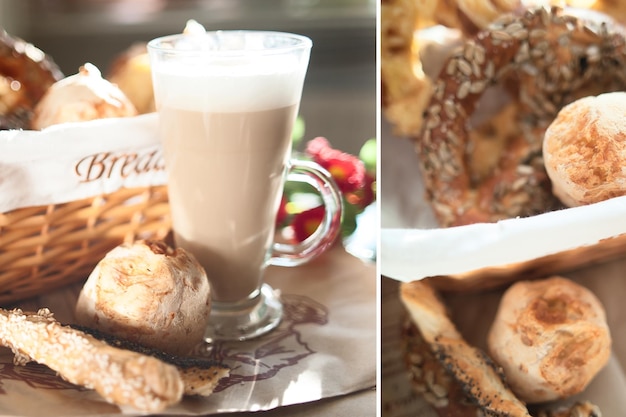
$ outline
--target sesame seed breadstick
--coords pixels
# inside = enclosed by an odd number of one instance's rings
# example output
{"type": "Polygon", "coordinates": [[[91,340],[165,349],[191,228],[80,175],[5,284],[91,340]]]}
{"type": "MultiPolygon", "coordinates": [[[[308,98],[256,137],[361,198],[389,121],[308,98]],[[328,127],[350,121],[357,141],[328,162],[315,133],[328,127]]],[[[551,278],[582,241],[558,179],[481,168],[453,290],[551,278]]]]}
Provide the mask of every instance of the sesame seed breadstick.
{"type": "Polygon", "coordinates": [[[402,284],[400,290],[401,301],[407,310],[412,321],[419,329],[423,338],[430,346],[434,355],[448,372],[461,386],[472,403],[478,405],[485,414],[490,416],[515,417],[531,417],[524,403],[520,401],[506,385],[499,370],[486,354],[471,345],[465,340],[447,314],[446,307],[433,287],[425,280],[402,284]]]}
{"type": "Polygon", "coordinates": [[[429,403],[438,416],[443,417],[449,416],[460,417],[482,417],[481,409],[477,404],[473,403],[463,390],[462,387],[437,358],[427,342],[423,338],[417,325],[407,318],[402,328],[402,345],[405,363],[409,371],[411,385],[414,391],[422,396],[425,401],[429,403]]]}
{"type": "Polygon", "coordinates": [[[134,352],[113,347],[81,331],[62,325],[54,319],[50,310],[43,308],[35,314],[25,314],[20,309],[10,310],[0,309],[0,343],[14,351],[16,364],[23,364],[33,361],[43,364],[55,371],[64,379],[72,383],[93,389],[109,402],[119,405],[127,405],[144,412],[158,412],[181,400],[183,393],[183,385],[178,369],[153,357],[134,352]]]}
{"type": "Polygon", "coordinates": [[[108,334],[102,332],[88,327],[77,325],[72,325],[73,328],[80,330],[115,347],[136,352],[155,357],[167,363],[175,366],[179,372],[184,385],[184,395],[195,396],[207,396],[211,395],[221,379],[230,375],[230,369],[226,366],[208,358],[188,356],[182,356],[174,355],[152,348],[141,345],[125,339],[108,334]]]}

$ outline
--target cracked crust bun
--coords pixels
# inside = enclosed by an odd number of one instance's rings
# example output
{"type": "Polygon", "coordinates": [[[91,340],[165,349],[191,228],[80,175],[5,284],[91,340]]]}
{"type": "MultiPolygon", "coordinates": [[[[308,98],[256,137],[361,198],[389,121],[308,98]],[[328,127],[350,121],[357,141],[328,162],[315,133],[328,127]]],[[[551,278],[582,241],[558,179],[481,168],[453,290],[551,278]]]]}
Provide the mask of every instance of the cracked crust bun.
{"type": "Polygon", "coordinates": [[[490,355],[501,366],[511,388],[521,400],[531,404],[565,398],[583,391],[600,370],[607,364],[611,353],[611,338],[603,306],[593,293],[584,287],[559,275],[537,281],[521,281],[514,284],[503,295],[494,321],[488,335],[488,347],[490,355]]]}
{"type": "Polygon", "coordinates": [[[191,254],[181,248],[173,249],[160,241],[139,241],[132,244],[123,244],[110,251],[93,270],[81,291],[76,307],[76,320],[78,324],[148,347],[161,350],[172,355],[187,355],[202,341],[210,314],[210,287],[205,271],[191,254]]]}
{"type": "Polygon", "coordinates": [[[589,204],[626,194],[626,172],[622,169],[626,158],[626,110],[626,92],[612,92],[582,98],[563,108],[546,131],[543,146],[543,152],[546,171],[552,182],[554,194],[565,204],[571,207],[589,204]]]}
{"type": "Polygon", "coordinates": [[[60,80],[51,85],[34,109],[31,125],[32,130],[40,130],[53,125],[71,122],[77,122],[119,117],[131,117],[137,115],[137,111],[134,105],[118,87],[102,77],[100,70],[92,64],[87,63],[80,67],[77,73],[60,80]]]}

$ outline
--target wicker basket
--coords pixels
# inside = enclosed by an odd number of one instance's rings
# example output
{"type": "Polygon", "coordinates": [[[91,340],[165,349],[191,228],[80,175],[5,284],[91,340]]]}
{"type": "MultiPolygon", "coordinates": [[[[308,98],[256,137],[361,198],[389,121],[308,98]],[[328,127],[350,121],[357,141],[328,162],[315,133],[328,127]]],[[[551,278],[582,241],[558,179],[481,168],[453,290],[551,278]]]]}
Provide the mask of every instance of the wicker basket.
{"type": "Polygon", "coordinates": [[[60,204],[18,209],[0,215],[0,305],[5,306],[14,302],[38,295],[65,285],[85,280],[100,259],[110,250],[121,243],[146,238],[164,239],[170,231],[171,225],[166,185],[141,188],[121,189],[111,194],[60,204]]]}

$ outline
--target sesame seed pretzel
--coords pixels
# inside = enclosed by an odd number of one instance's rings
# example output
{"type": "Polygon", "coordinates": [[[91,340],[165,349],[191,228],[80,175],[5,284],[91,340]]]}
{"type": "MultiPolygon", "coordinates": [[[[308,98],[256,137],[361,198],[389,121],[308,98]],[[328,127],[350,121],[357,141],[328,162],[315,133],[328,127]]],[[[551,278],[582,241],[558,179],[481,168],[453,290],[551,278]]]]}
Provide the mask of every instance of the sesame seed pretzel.
{"type": "Polygon", "coordinates": [[[623,70],[625,57],[625,38],[619,28],[604,21],[584,21],[558,7],[529,10],[520,16],[505,14],[464,44],[462,48],[448,59],[441,72],[425,114],[421,134],[415,140],[428,199],[443,227],[481,222],[492,222],[506,218],[533,215],[558,208],[560,204],[552,194],[541,156],[543,133],[562,107],[580,97],[626,88],[626,74],[623,70]],[[516,127],[519,133],[514,139],[508,140],[495,166],[487,176],[478,180],[471,173],[468,155],[475,144],[471,143],[471,117],[480,106],[480,99],[488,88],[496,84],[510,95],[516,108],[516,127]]]}
{"type": "Polygon", "coordinates": [[[55,82],[63,78],[62,72],[53,60],[39,49],[23,40],[12,36],[0,28],[0,129],[12,129],[27,128],[32,111],[36,104],[46,92],[47,88],[55,82]]]}

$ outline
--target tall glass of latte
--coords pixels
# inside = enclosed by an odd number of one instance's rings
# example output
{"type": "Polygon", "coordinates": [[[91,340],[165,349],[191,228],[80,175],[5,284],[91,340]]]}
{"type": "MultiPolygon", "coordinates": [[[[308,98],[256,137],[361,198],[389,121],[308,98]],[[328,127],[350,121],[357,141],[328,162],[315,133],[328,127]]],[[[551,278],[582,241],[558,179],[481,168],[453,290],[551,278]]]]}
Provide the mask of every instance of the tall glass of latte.
{"type": "Polygon", "coordinates": [[[280,300],[275,291],[262,280],[267,265],[295,266],[306,262],[326,250],[337,236],[341,215],[341,196],[328,173],[314,163],[292,159],[291,144],[292,129],[297,115],[312,43],[310,39],[299,35],[276,32],[252,31],[217,31],[198,34],[180,34],[154,39],[148,44],[159,123],[168,180],[168,189],[175,244],[193,253],[206,270],[212,289],[212,312],[206,340],[244,340],[264,334],[278,325],[282,312],[280,300]],[[312,185],[318,189],[326,207],[324,222],[306,242],[296,245],[275,242],[275,220],[285,181],[301,181],[312,185]]]}

